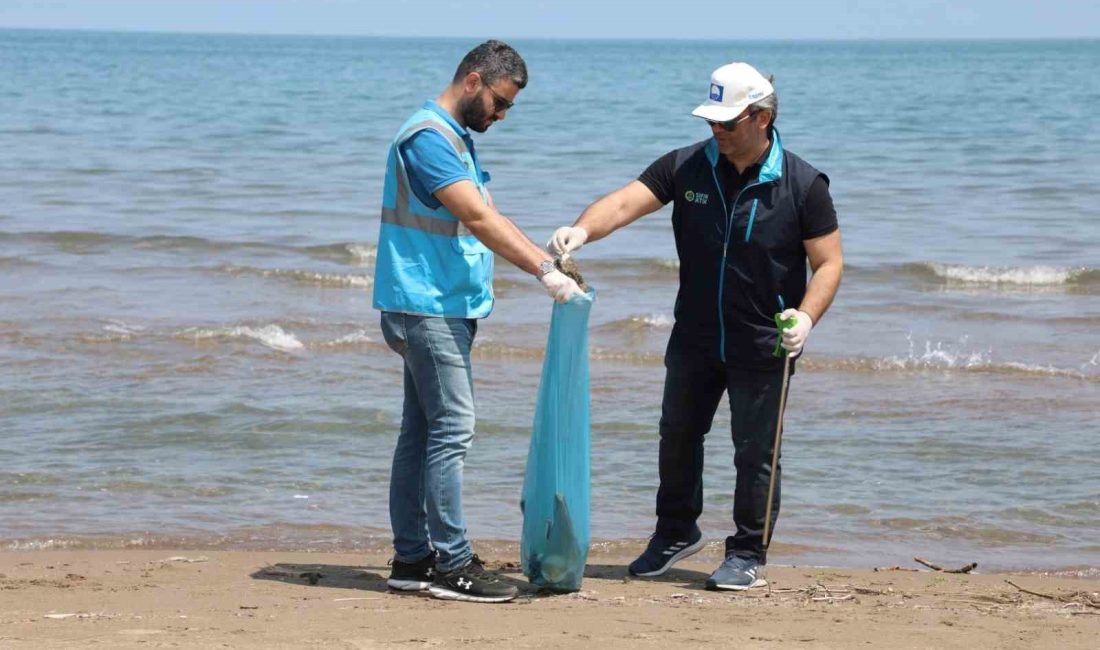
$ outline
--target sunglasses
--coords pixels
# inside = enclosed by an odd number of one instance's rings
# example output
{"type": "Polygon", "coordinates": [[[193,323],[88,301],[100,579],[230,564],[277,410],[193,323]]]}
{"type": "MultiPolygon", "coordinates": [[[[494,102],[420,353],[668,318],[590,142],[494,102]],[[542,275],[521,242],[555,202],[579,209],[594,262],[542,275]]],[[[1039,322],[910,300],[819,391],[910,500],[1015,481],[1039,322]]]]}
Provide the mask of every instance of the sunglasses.
{"type": "Polygon", "coordinates": [[[710,120],[707,120],[708,124],[720,126],[724,131],[731,132],[736,128],[738,124],[753,117],[753,116],[760,111],[754,111],[742,117],[723,122],[719,122],[710,120]]]}
{"type": "Polygon", "coordinates": [[[496,92],[492,87],[485,83],[485,88],[487,88],[493,96],[494,106],[496,112],[502,112],[512,108],[514,103],[496,92]]]}
{"type": "Polygon", "coordinates": [[[488,91],[493,93],[493,106],[494,112],[500,113],[506,111],[512,107],[516,106],[516,102],[510,100],[502,95],[482,80],[482,86],[488,89],[488,91]]]}

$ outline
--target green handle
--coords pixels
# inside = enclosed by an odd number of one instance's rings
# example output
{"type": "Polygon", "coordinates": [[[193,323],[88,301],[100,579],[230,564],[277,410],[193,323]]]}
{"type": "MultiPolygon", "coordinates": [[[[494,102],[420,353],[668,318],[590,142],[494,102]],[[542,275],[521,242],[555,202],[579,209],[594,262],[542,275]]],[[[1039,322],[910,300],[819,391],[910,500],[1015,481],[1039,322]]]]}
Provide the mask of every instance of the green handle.
{"type": "Polygon", "coordinates": [[[774,315],[774,320],[779,331],[779,335],[775,346],[772,353],[773,357],[782,357],[787,355],[787,351],[781,347],[782,336],[782,332],[789,329],[797,324],[797,315],[786,319],[782,318],[781,312],[774,315]]]}

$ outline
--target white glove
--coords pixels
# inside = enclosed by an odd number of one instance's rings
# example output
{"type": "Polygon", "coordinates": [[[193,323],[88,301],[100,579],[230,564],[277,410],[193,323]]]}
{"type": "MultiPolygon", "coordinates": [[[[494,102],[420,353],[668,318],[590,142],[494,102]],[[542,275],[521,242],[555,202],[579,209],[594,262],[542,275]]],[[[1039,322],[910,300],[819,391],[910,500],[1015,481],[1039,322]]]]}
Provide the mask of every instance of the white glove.
{"type": "Polygon", "coordinates": [[[810,316],[804,312],[793,309],[788,309],[782,312],[781,316],[784,320],[795,316],[797,320],[795,325],[782,331],[782,347],[787,350],[789,358],[797,357],[801,352],[807,340],[814,323],[810,316]]]}
{"type": "Polygon", "coordinates": [[[564,304],[572,297],[582,293],[579,287],[575,281],[560,271],[555,270],[541,276],[540,281],[547,290],[549,294],[556,302],[564,304]]]}
{"type": "Polygon", "coordinates": [[[580,227],[565,227],[557,228],[547,243],[546,248],[549,253],[555,255],[564,255],[581,248],[588,238],[588,234],[586,230],[580,227]]]}

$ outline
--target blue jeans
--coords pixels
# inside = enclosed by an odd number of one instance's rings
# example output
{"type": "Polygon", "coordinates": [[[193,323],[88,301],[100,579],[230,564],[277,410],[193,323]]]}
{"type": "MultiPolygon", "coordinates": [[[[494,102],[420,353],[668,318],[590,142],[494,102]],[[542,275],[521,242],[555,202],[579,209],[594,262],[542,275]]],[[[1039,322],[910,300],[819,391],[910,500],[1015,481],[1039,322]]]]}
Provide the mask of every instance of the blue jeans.
{"type": "Polygon", "coordinates": [[[404,360],[404,400],[401,430],[394,452],[390,483],[389,505],[396,559],[405,562],[416,562],[429,555],[433,548],[438,552],[437,570],[444,572],[463,567],[472,558],[472,549],[467,537],[461,497],[464,459],[474,434],[475,418],[470,353],[478,322],[472,319],[428,317],[383,311],[380,324],[386,342],[404,360]]]}

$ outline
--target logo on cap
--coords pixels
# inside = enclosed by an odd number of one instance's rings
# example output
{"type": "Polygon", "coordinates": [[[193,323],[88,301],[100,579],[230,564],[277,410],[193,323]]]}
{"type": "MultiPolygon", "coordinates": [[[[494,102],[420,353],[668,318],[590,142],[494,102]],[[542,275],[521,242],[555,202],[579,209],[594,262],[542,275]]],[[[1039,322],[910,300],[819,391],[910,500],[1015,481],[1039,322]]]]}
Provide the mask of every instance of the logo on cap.
{"type": "Polygon", "coordinates": [[[721,102],[723,97],[723,86],[716,84],[712,83],[710,87],[710,92],[709,97],[711,101],[721,102]]]}

